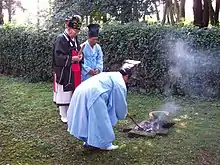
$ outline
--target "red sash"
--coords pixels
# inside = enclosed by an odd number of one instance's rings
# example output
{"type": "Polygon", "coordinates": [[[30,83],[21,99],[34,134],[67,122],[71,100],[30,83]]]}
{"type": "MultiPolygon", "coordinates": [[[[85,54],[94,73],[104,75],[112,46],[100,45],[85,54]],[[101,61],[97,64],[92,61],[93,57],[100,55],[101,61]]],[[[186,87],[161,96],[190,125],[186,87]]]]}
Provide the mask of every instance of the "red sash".
{"type": "MultiPolygon", "coordinates": [[[[72,70],[74,77],[73,76],[74,88],[76,88],[81,82],[81,73],[80,64],[79,63],[75,63],[73,64],[72,65],[72,70]]],[[[78,56],[78,55],[77,51],[73,50],[72,51],[72,56],[78,56]]]]}

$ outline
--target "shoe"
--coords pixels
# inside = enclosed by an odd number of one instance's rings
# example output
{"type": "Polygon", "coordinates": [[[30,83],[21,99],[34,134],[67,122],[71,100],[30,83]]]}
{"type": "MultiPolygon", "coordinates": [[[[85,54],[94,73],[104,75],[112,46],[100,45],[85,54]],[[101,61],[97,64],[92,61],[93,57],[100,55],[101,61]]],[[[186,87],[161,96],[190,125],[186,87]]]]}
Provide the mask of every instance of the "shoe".
{"type": "Polygon", "coordinates": [[[67,121],[67,117],[61,117],[61,121],[65,123],[67,123],[68,119],[67,121]]]}
{"type": "Polygon", "coordinates": [[[83,146],[86,147],[90,146],[88,145],[87,142],[83,142],[83,146]]]}
{"type": "Polygon", "coordinates": [[[114,150],[119,148],[120,147],[116,145],[112,145],[103,150],[110,150],[108,151],[113,150],[114,150]]]}

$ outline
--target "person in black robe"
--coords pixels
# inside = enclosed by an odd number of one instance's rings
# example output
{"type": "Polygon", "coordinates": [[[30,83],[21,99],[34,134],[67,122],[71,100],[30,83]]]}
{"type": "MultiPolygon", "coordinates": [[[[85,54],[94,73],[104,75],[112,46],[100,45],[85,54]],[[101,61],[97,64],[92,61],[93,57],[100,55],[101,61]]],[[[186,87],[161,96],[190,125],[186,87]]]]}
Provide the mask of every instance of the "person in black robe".
{"type": "MultiPolygon", "coordinates": [[[[74,90],[75,90],[76,86],[75,82],[79,82],[76,76],[74,76],[73,65],[79,65],[80,69],[81,68],[81,64],[82,58],[81,54],[78,54],[80,50],[80,45],[78,41],[77,36],[80,30],[81,24],[81,17],[77,15],[75,15],[71,18],[66,20],[66,27],[64,32],[56,37],[55,41],[53,45],[52,65],[54,74],[54,91],[53,100],[55,104],[59,107],[59,112],[61,117],[61,121],[65,123],[67,122],[67,110],[74,90]],[[72,55],[75,54],[75,56],[72,55]]],[[[78,78],[81,79],[81,76],[78,78]]]]}

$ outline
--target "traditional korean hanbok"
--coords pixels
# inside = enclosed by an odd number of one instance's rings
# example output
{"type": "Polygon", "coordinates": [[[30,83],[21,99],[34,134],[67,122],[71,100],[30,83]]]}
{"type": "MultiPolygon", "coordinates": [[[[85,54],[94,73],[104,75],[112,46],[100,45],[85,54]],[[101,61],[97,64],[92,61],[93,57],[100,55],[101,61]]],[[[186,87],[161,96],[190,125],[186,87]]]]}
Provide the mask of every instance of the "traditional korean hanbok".
{"type": "Polygon", "coordinates": [[[84,63],[82,66],[82,81],[84,81],[93,76],[103,71],[103,53],[101,47],[97,42],[98,42],[99,30],[99,25],[97,24],[91,24],[89,25],[88,26],[89,30],[88,31],[88,40],[84,43],[81,45],[85,45],[83,52],[84,59],[84,63]],[[97,70],[99,71],[95,74],[91,74],[90,71],[91,70],[97,70]]]}
{"type": "MultiPolygon", "coordinates": [[[[72,56],[79,55],[77,54],[80,50],[80,45],[77,38],[78,37],[72,38],[68,35],[67,29],[66,31],[65,29],[64,33],[57,36],[55,41],[53,45],[53,51],[52,60],[54,76],[53,100],[55,104],[59,107],[59,111],[61,116],[61,120],[64,122],[67,122],[67,111],[72,95],[72,94],[76,87],[80,84],[81,80],[81,62],[77,62],[73,63],[72,60],[72,56]]],[[[71,20],[69,21],[68,26],[70,28],[80,29],[80,22],[77,16],[73,16],[71,20]]]]}
{"type": "Polygon", "coordinates": [[[101,72],[103,71],[103,53],[101,48],[99,44],[94,45],[93,49],[88,42],[87,40],[84,44],[85,46],[83,52],[84,60],[84,64],[82,66],[82,81],[84,81],[93,76],[94,75],[89,74],[89,72],[92,68],[93,70],[98,69],[100,73],[101,72]]]}
{"type": "Polygon", "coordinates": [[[127,92],[126,85],[120,72],[103,72],[97,75],[96,75],[81,83],[75,90],[71,100],[69,108],[67,112],[68,124],[68,130],[70,134],[85,142],[88,145],[102,149],[106,149],[109,150],[118,148],[111,143],[115,140],[115,135],[113,130],[113,126],[115,126],[118,121],[125,119],[127,112],[127,105],[126,98],[127,92]]]}

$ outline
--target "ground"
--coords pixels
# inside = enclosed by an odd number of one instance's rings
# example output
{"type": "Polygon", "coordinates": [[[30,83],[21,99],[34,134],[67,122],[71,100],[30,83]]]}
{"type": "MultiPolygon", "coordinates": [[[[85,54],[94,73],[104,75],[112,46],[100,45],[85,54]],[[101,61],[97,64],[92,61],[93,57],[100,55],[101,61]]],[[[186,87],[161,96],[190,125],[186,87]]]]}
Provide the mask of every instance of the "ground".
{"type": "MultiPolygon", "coordinates": [[[[175,118],[176,124],[169,132],[168,136],[164,137],[158,136],[152,139],[142,138],[128,138],[126,133],[120,132],[123,128],[132,121],[128,118],[119,122],[115,128],[116,138],[115,143],[121,147],[117,150],[108,152],[106,151],[95,151],[86,149],[82,147],[82,143],[70,135],[66,130],[66,125],[60,122],[56,107],[52,102],[52,84],[48,83],[37,83],[33,84],[23,82],[19,79],[0,76],[0,164],[18,164],[23,165],[42,164],[46,165],[50,164],[59,165],[63,164],[67,165],[71,164],[82,165],[94,164],[99,165],[172,165],[188,165],[192,164],[199,165],[215,165],[220,164],[220,103],[217,101],[206,101],[181,98],[176,98],[175,101],[181,108],[179,114],[175,118]]],[[[151,110],[156,109],[163,104],[163,98],[159,96],[148,96],[129,94],[128,101],[129,113],[134,116],[136,120],[141,121],[147,118],[148,114],[151,110]]]]}

